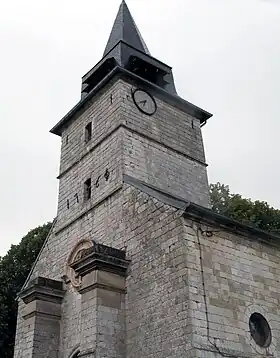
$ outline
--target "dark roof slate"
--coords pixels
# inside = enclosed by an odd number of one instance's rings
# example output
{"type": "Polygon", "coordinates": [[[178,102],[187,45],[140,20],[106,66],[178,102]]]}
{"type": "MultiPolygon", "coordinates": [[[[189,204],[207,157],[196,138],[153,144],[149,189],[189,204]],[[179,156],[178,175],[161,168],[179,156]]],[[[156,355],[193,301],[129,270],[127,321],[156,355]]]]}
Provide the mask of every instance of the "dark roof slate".
{"type": "Polygon", "coordinates": [[[124,42],[138,50],[150,55],[148,48],[144,41],[130,12],[124,0],[123,0],[121,4],[116,18],[108,41],[103,55],[104,56],[113,49],[115,45],[121,41],[124,42]]]}

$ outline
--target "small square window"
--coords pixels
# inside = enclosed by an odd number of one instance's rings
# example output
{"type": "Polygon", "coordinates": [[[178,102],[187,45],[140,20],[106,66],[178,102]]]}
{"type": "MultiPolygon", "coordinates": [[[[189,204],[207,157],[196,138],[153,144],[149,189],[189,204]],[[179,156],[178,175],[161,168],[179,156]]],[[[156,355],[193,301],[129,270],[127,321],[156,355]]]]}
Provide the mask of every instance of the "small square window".
{"type": "Polygon", "coordinates": [[[84,184],[84,197],[85,201],[88,201],[91,197],[91,178],[90,178],[86,180],[84,184]]]}
{"type": "Polygon", "coordinates": [[[85,130],[85,141],[86,143],[90,141],[92,137],[92,122],[90,122],[86,125],[85,130]]]}

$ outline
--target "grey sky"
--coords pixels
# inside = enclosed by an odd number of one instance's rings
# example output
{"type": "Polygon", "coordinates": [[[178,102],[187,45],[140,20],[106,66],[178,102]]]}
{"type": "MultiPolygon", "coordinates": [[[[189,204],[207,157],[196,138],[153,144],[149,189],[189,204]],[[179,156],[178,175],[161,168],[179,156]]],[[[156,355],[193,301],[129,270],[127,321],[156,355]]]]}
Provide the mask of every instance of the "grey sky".
{"type": "MultiPolygon", "coordinates": [[[[203,129],[210,182],[220,181],[230,185],[232,191],[256,199],[266,200],[275,207],[280,207],[280,197],[278,187],[280,172],[278,163],[280,122],[280,45],[280,0],[127,0],[128,5],[153,56],[172,66],[178,91],[181,97],[215,114],[203,129]]],[[[53,218],[56,214],[57,194],[57,179],[60,150],[60,138],[48,133],[49,129],[79,100],[81,83],[80,79],[101,57],[121,0],[94,1],[54,0],[1,0],[0,5],[0,92],[1,96],[0,111],[1,126],[0,139],[1,175],[0,198],[0,255],[4,254],[12,243],[17,243],[29,230],[53,218]]]]}

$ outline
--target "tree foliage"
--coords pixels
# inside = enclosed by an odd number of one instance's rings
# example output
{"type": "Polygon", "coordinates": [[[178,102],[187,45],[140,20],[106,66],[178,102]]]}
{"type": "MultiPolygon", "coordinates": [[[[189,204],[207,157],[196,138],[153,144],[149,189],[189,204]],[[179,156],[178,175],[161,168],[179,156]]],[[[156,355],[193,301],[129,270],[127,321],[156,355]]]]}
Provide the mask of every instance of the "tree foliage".
{"type": "Polygon", "coordinates": [[[51,227],[51,223],[47,223],[28,232],[28,234],[22,238],[21,242],[17,245],[12,245],[6,256],[0,257],[0,358],[13,358],[14,341],[16,329],[17,305],[16,297],[23,285],[36,258],[51,227]]]}
{"type": "Polygon", "coordinates": [[[227,216],[249,225],[275,234],[280,235],[280,210],[274,208],[268,205],[268,203],[263,201],[253,201],[250,199],[244,198],[238,194],[231,194],[228,186],[220,183],[210,184],[210,194],[212,210],[219,214],[227,216]]]}

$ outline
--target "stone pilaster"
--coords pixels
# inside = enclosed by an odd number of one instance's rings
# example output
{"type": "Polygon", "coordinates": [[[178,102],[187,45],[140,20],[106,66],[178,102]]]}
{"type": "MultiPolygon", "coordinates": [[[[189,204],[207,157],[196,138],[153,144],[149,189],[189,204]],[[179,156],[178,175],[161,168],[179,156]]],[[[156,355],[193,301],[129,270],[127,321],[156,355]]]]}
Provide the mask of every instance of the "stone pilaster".
{"type": "Polygon", "coordinates": [[[22,356],[25,358],[58,358],[60,331],[61,304],[64,294],[62,282],[44,278],[43,277],[39,277],[30,282],[27,288],[21,291],[20,297],[25,304],[23,315],[24,321],[24,331],[26,343],[25,349],[22,356]]]}
{"type": "Polygon", "coordinates": [[[81,351],[79,357],[93,358],[125,358],[125,296],[126,274],[129,263],[125,256],[125,252],[102,245],[98,244],[94,244],[94,246],[81,252],[79,260],[73,263],[72,267],[75,271],[77,275],[81,277],[81,284],[78,291],[82,294],[81,330],[81,351]]]}

